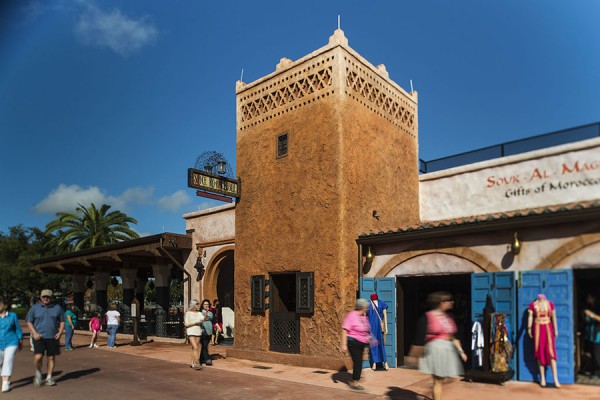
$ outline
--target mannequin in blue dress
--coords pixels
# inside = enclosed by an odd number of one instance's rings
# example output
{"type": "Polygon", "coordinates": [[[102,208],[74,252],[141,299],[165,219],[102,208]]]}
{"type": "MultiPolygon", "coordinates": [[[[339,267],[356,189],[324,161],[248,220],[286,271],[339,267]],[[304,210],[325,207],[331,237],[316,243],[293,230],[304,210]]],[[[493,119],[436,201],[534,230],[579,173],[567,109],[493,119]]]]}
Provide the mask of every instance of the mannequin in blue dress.
{"type": "Polygon", "coordinates": [[[370,347],[369,358],[370,365],[374,371],[377,367],[377,363],[382,363],[385,370],[388,370],[388,365],[385,350],[385,336],[387,332],[387,317],[386,310],[388,306],[386,303],[378,299],[378,294],[371,294],[369,307],[367,312],[367,316],[370,324],[371,334],[377,341],[377,345],[370,347]]]}

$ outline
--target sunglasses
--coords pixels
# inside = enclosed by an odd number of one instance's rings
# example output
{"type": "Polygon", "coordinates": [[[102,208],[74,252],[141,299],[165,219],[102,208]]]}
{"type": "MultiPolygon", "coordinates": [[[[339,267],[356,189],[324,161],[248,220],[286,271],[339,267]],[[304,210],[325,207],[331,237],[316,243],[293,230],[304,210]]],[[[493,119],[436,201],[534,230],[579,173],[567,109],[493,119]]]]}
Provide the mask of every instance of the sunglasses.
{"type": "Polygon", "coordinates": [[[50,296],[41,296],[42,300],[44,298],[48,298],[48,299],[52,297],[50,296]]]}

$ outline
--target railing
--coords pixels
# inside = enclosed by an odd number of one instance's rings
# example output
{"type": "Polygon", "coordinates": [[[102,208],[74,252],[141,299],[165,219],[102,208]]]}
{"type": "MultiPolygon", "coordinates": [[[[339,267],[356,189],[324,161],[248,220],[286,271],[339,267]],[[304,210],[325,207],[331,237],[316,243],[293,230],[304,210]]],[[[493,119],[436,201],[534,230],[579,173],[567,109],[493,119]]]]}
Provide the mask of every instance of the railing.
{"type": "Polygon", "coordinates": [[[270,320],[270,350],[272,351],[286,353],[300,353],[300,321],[295,312],[290,312],[288,313],[272,313],[270,320]]]}
{"type": "MultiPolygon", "coordinates": [[[[144,309],[143,317],[138,322],[138,335],[141,340],[145,340],[149,336],[154,336],[172,338],[185,338],[184,319],[184,315],[181,309],[165,311],[161,308],[144,309]]],[[[133,334],[133,320],[128,309],[125,308],[120,310],[121,316],[121,321],[118,331],[120,333],[133,334]]],[[[89,330],[89,317],[78,318],[77,329],[85,330],[89,330]]]]}
{"type": "Polygon", "coordinates": [[[526,138],[459,154],[429,161],[419,160],[419,172],[424,173],[433,172],[478,162],[522,153],[535,150],[588,139],[596,137],[600,137],[600,122],[591,124],[526,138]]]}

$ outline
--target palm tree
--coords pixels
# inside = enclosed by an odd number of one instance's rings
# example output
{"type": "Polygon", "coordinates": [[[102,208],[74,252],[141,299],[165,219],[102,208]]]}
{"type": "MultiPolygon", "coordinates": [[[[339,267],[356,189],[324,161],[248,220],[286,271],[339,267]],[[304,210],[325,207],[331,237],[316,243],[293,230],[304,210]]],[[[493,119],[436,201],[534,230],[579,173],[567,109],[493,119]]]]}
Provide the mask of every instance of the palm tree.
{"type": "Polygon", "coordinates": [[[57,218],[46,225],[46,234],[56,233],[47,245],[52,246],[60,252],[76,251],[140,237],[137,233],[129,227],[130,223],[137,224],[137,220],[119,211],[114,211],[107,213],[111,206],[103,204],[99,210],[92,202],[88,209],[79,203],[75,213],[67,212],[60,212],[56,214],[57,218]]]}

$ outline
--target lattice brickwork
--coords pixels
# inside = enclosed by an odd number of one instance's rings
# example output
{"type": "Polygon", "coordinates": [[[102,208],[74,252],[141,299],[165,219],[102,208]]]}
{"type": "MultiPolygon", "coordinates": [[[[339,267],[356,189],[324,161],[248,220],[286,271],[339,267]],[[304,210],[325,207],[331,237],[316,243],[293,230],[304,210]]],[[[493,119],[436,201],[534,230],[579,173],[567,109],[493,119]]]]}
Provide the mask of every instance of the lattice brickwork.
{"type": "Polygon", "coordinates": [[[295,68],[279,77],[276,81],[270,81],[239,98],[240,106],[240,118],[239,125],[241,130],[258,124],[308,104],[324,96],[328,96],[333,93],[332,82],[333,69],[331,64],[335,56],[312,60],[312,63],[301,68],[295,68]]]}
{"type": "Polygon", "coordinates": [[[346,94],[366,107],[400,128],[406,133],[416,138],[415,131],[415,106],[410,102],[404,99],[396,92],[389,88],[389,85],[371,71],[363,67],[352,59],[345,57],[346,67],[346,94]]]}

